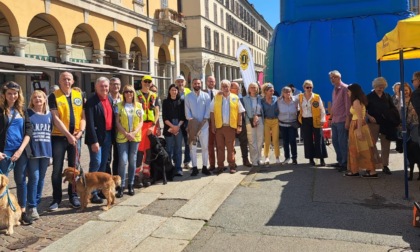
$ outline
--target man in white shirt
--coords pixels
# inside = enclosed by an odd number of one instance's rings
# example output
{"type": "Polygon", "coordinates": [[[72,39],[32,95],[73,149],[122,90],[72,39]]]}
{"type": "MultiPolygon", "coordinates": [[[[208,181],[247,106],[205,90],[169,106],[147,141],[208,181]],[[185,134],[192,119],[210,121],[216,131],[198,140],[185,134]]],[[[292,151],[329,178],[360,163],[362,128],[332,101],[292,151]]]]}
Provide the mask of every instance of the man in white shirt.
{"type": "Polygon", "coordinates": [[[216,135],[217,151],[217,165],[216,174],[222,173],[224,168],[225,152],[225,146],[227,150],[227,160],[229,164],[230,172],[232,174],[236,172],[235,155],[234,146],[236,133],[240,133],[242,129],[242,114],[245,110],[237,95],[230,92],[231,83],[227,80],[222,80],[221,85],[222,93],[215,96],[210,105],[211,131],[216,135]]]}

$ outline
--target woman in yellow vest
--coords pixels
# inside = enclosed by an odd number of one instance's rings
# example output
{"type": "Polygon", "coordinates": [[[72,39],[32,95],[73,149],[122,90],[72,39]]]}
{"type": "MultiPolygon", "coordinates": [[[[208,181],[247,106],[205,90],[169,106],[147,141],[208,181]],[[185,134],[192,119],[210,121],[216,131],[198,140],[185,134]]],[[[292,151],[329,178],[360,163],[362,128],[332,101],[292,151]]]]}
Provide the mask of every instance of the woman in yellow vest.
{"type": "Polygon", "coordinates": [[[143,110],[141,104],[135,100],[135,91],[133,85],[126,85],[123,89],[123,100],[115,107],[117,131],[116,141],[118,146],[119,158],[120,156],[119,165],[119,175],[121,176],[122,182],[121,186],[118,190],[116,197],[120,198],[123,197],[123,192],[125,185],[126,172],[127,162],[128,164],[128,194],[132,196],[134,193],[134,181],[138,146],[141,140],[141,130],[143,122],[143,110]]]}
{"type": "Polygon", "coordinates": [[[325,109],[322,102],[321,97],[317,94],[313,93],[313,82],[310,80],[305,80],[303,84],[304,93],[299,94],[299,107],[300,105],[299,121],[301,124],[301,133],[303,138],[304,144],[304,148],[305,158],[310,160],[310,165],[315,166],[314,158],[320,158],[320,166],[325,166],[324,158],[328,157],[323,135],[322,128],[324,123],[326,119],[325,114],[325,109]]]}

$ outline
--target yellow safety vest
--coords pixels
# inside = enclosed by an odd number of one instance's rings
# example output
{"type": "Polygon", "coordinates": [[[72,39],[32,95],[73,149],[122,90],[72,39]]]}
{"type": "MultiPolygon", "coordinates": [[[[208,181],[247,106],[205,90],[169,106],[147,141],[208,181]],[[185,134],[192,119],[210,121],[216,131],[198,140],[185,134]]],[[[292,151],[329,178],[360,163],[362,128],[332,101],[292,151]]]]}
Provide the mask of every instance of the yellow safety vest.
{"type": "MultiPolygon", "coordinates": [[[[128,115],[123,103],[119,102],[117,105],[118,111],[119,121],[121,125],[125,130],[125,131],[129,132],[129,128],[128,115]]],[[[141,122],[142,107],[140,103],[136,102],[134,105],[133,118],[133,122],[132,129],[136,129],[141,122]]],[[[126,137],[120,132],[119,132],[117,128],[117,132],[116,141],[118,143],[124,143],[128,141],[126,137]]],[[[139,130],[135,136],[135,142],[140,142],[141,140],[141,130],[139,130]]]]}
{"type": "Polygon", "coordinates": [[[138,99],[141,104],[143,108],[144,113],[143,116],[143,121],[145,122],[150,121],[155,122],[155,116],[154,111],[157,94],[151,91],[149,91],[149,94],[147,99],[146,99],[140,89],[137,92],[138,99]]]}
{"type": "Polygon", "coordinates": [[[191,89],[185,87],[184,90],[184,97],[190,93],[191,93],[191,89]]]}
{"type": "MultiPolygon", "coordinates": [[[[70,125],[70,107],[68,103],[66,95],[59,89],[54,92],[59,118],[63,123],[69,131],[70,125]]],[[[80,122],[82,118],[83,108],[83,100],[82,95],[79,91],[73,90],[71,92],[71,98],[73,113],[75,121],[75,132],[80,131],[80,122]]],[[[53,127],[52,135],[55,136],[65,136],[57,127],[53,127]]]]}
{"type": "MultiPolygon", "coordinates": [[[[230,97],[230,120],[229,124],[231,128],[235,128],[235,130],[238,126],[238,120],[239,102],[239,97],[231,92],[230,97]]],[[[221,128],[223,125],[223,113],[222,109],[223,99],[223,95],[216,95],[214,99],[215,99],[214,104],[214,112],[215,124],[216,128],[221,128]]]]}
{"type": "MultiPolygon", "coordinates": [[[[321,124],[321,115],[320,100],[320,96],[317,94],[313,93],[313,97],[311,101],[311,107],[313,122],[313,127],[316,128],[322,128],[323,124],[322,122],[321,124]]],[[[301,111],[302,109],[303,96],[304,94],[302,93],[300,94],[299,95],[299,104],[301,111]]],[[[299,118],[298,119],[301,124],[302,122],[302,110],[299,114],[299,118]]]]}

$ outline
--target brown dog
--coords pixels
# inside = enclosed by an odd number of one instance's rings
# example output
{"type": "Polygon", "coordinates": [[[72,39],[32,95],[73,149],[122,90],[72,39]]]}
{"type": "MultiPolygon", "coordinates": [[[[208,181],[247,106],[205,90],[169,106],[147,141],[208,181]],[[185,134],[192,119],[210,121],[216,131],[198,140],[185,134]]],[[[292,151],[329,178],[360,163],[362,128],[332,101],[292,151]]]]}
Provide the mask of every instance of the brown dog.
{"type": "Polygon", "coordinates": [[[10,205],[8,200],[8,196],[6,191],[9,180],[5,175],[0,175],[0,226],[7,226],[6,235],[12,235],[14,232],[13,228],[20,225],[20,220],[22,212],[18,202],[15,196],[9,191],[9,197],[16,211],[13,211],[10,205]]]}
{"type": "Polygon", "coordinates": [[[115,190],[116,186],[121,186],[121,177],[117,175],[113,176],[107,173],[101,172],[96,172],[84,173],[84,175],[80,175],[80,171],[74,168],[66,168],[61,176],[65,178],[63,182],[75,183],[77,193],[80,195],[81,201],[81,212],[87,207],[92,195],[90,194],[95,190],[100,189],[107,200],[107,205],[103,208],[105,211],[109,209],[111,205],[113,205],[115,201],[115,190]]]}

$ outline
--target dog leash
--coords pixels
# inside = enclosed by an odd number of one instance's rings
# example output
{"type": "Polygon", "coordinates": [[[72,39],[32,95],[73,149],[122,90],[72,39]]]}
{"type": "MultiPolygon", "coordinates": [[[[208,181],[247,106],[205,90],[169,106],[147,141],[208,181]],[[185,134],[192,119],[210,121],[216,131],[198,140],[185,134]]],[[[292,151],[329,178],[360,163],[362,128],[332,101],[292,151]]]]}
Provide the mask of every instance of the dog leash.
{"type": "MultiPolygon", "coordinates": [[[[16,209],[12,202],[9,193],[9,189],[7,185],[5,192],[4,192],[0,195],[0,199],[7,195],[7,197],[8,203],[10,207],[13,212],[16,212],[16,209]]],[[[10,161],[10,163],[6,171],[6,175],[7,174],[12,170],[13,170],[15,166],[15,162],[10,161]]],[[[10,160],[11,158],[7,156],[6,155],[5,160],[10,160]]],[[[0,168],[0,174],[4,174],[3,173],[0,168]]]]}

